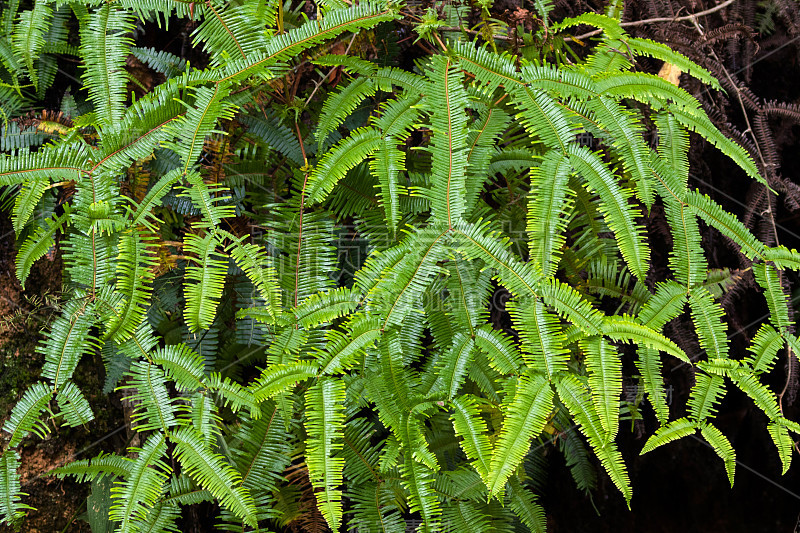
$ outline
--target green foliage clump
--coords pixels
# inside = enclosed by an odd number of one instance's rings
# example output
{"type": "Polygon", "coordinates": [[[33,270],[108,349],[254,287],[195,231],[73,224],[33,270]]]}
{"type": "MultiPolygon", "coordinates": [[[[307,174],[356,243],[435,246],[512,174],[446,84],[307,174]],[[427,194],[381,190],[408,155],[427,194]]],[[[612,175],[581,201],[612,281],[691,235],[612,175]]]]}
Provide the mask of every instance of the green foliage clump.
{"type": "Polygon", "coordinates": [[[3,115],[11,118],[51,89],[59,56],[71,53],[81,59],[84,90],[61,105],[72,121],[27,137],[15,121],[4,128],[0,181],[13,194],[12,223],[21,239],[16,273],[23,284],[33,264],[57,245],[64,257],[64,305],[38,349],[46,359],[38,382],[28,386],[3,428],[9,437],[0,457],[0,512],[5,523],[18,524],[26,509],[17,471],[20,443],[50,431],[50,419],[68,426],[88,425],[95,415],[72,375],[88,354],[100,351],[106,364],[106,389],[118,389],[134,406],[132,424],[142,443],[124,455],[106,454],[58,468],[52,473],[93,483],[92,501],[106,501],[108,516],[89,518],[122,532],[174,530],[182,506],[216,501],[220,530],[261,532],[302,520],[324,520],[333,531],[405,531],[406,520],[420,519],[422,531],[544,531],[546,522],[525,467],[533,446],[556,434],[579,487],[590,491],[596,479],[585,443],[628,503],[634,494],[616,438],[632,406],[623,400],[623,360],[632,359],[660,426],[641,452],[697,432],[721,455],[732,484],[736,454],[712,421],[727,386],[739,387],[763,411],[786,472],[799,426],[784,417],[778,396],[762,381],[785,345],[797,351],[781,275],[800,266],[798,252],[765,246],[734,216],[687,184],[689,131],[710,141],[754,179],[763,181],[747,152],[720,133],[691,94],[655,75],[634,71],[637,56],[661,58],[716,88],[712,75],[659,43],[627,37],[615,18],[590,13],[549,26],[554,35],[588,23],[604,33],[582,61],[516,56],[478,45],[427,16],[419,34],[441,48],[408,70],[333,51],[332,45],[374,39],[400,16],[398,6],[381,2],[323,2],[313,19],[279,2],[37,2],[29,9],[7,8],[2,34],[3,115]],[[732,240],[750,262],[771,310],[745,358],[735,358],[701,243],[699,219],[732,240]],[[166,51],[135,45],[137,27],[178,17],[198,21],[192,39],[208,56],[202,69],[166,51]],[[664,207],[674,243],[668,260],[673,278],[649,285],[650,247],[641,219],[657,202],[664,207]],[[671,420],[661,372],[664,357],[674,357],[697,370],[685,416],[671,420]],[[318,109],[298,96],[295,82],[309,63],[341,73],[338,86],[318,109]],[[688,353],[663,333],[665,325],[688,310],[703,353],[688,353]],[[129,96],[128,57],[134,57],[164,79],[138,98],[129,96]],[[658,131],[656,147],[644,141],[644,131],[658,131]],[[73,19],[80,28],[76,37],[66,30],[73,19]],[[576,424],[585,441],[568,432],[576,424]]]}

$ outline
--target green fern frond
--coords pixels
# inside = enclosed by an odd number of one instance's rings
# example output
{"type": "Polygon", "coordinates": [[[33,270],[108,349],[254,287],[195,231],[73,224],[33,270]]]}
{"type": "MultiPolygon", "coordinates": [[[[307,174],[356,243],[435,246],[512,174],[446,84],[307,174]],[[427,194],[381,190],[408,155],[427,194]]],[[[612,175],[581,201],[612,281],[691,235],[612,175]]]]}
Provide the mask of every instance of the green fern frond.
{"type": "Polygon", "coordinates": [[[114,502],[109,513],[109,518],[119,522],[119,532],[132,533],[139,531],[135,524],[137,520],[144,519],[163,494],[165,484],[171,469],[163,460],[167,450],[167,446],[163,433],[154,433],[147,440],[141,449],[133,448],[133,452],[138,453],[136,459],[127,459],[131,463],[129,476],[123,481],[117,481],[111,489],[112,498],[114,502]]]}
{"type": "Polygon", "coordinates": [[[168,79],[175,77],[183,73],[186,69],[187,64],[186,60],[172,54],[163,50],[157,50],[151,47],[131,47],[130,53],[143,63],[157,72],[163,75],[168,79]]]}
{"type": "Polygon", "coordinates": [[[529,450],[531,439],[539,435],[547,422],[547,418],[553,408],[554,394],[549,382],[540,375],[531,373],[519,375],[514,398],[508,402],[503,427],[493,450],[486,484],[492,497],[503,494],[507,481],[529,450]]]}
{"type": "Polygon", "coordinates": [[[47,147],[33,153],[25,152],[13,157],[6,155],[0,156],[0,185],[14,185],[23,183],[29,180],[45,180],[49,184],[50,180],[77,181],[90,173],[86,167],[89,156],[88,146],[84,143],[62,142],[53,147],[47,147]]]}
{"type": "Polygon", "coordinates": [[[24,227],[27,225],[35,209],[39,203],[46,189],[49,184],[48,180],[40,179],[25,181],[22,185],[16,196],[12,213],[12,221],[15,232],[19,236],[24,227]]]}
{"type": "MultiPolygon", "coordinates": [[[[545,306],[538,298],[531,301],[526,301],[521,305],[510,303],[507,308],[520,333],[523,349],[531,356],[527,363],[529,367],[544,373],[548,380],[552,380],[558,373],[567,371],[570,360],[570,352],[565,348],[566,338],[563,332],[563,327],[557,316],[547,311],[545,306]]],[[[523,357],[528,359],[524,353],[523,357]]]]}
{"type": "Polygon", "coordinates": [[[102,126],[108,126],[119,122],[123,116],[127,77],[119,74],[124,73],[125,60],[132,42],[128,35],[133,31],[133,18],[128,12],[106,4],[93,13],[81,27],[81,54],[85,61],[86,71],[84,75],[84,82],[89,92],[89,97],[94,105],[97,118],[102,126]]]}
{"type": "Polygon", "coordinates": [[[568,221],[564,214],[570,209],[568,179],[572,166],[567,156],[556,150],[551,150],[544,157],[539,166],[531,169],[531,187],[527,213],[527,233],[529,237],[531,254],[541,266],[544,276],[555,275],[565,238],[564,234],[568,221]]]}
{"type": "Polygon", "coordinates": [[[442,355],[437,363],[436,380],[428,393],[429,397],[438,397],[443,394],[449,400],[454,398],[464,381],[475,354],[475,343],[473,337],[460,332],[453,337],[452,344],[442,355]]]}
{"type": "Polygon", "coordinates": [[[598,415],[593,406],[591,396],[584,385],[573,374],[565,374],[556,383],[556,389],[561,400],[577,422],[582,432],[587,438],[598,458],[615,485],[629,503],[632,496],[632,492],[626,466],[613,440],[608,441],[603,437],[604,431],[598,415]]]}
{"type": "Polygon", "coordinates": [[[465,185],[467,162],[467,117],[465,112],[468,105],[467,94],[463,85],[463,74],[449,57],[436,55],[432,59],[432,65],[429,74],[430,84],[423,102],[431,115],[432,140],[429,149],[432,156],[431,169],[432,173],[431,188],[429,192],[431,205],[431,218],[434,223],[441,223],[451,227],[463,217],[466,208],[465,185]]]}
{"type": "Polygon", "coordinates": [[[326,99],[319,116],[315,135],[318,145],[318,151],[321,152],[327,136],[342,124],[364,100],[375,94],[375,86],[369,78],[359,77],[342,86],[340,90],[326,99]]]}
{"type": "Polygon", "coordinates": [[[38,69],[34,65],[34,61],[38,59],[45,45],[45,35],[48,30],[52,20],[53,14],[52,8],[44,1],[36,1],[33,9],[23,11],[20,15],[17,23],[10,37],[14,51],[20,63],[26,66],[27,74],[37,91],[39,87],[38,69]]]}
{"type": "Polygon", "coordinates": [[[603,333],[613,340],[627,342],[633,342],[641,346],[665,352],[687,363],[691,362],[688,357],[681,348],[671,340],[654,330],[637,322],[631,318],[624,315],[607,317],[604,322],[603,333]]]}
{"type": "Polygon", "coordinates": [[[586,356],[585,362],[589,375],[588,383],[592,393],[592,400],[594,407],[604,431],[603,442],[613,441],[617,434],[619,427],[619,408],[622,391],[622,362],[619,354],[615,348],[602,338],[591,338],[580,341],[580,345],[586,356]]]}
{"type": "Polygon", "coordinates": [[[150,355],[151,362],[162,367],[170,380],[174,382],[177,389],[182,392],[191,392],[203,387],[204,377],[204,360],[198,353],[184,344],[177,345],[170,345],[154,350],[150,355]]]}
{"type": "Polygon", "coordinates": [[[227,268],[227,260],[216,250],[220,243],[214,233],[209,233],[203,238],[193,234],[186,234],[184,241],[184,250],[196,256],[196,264],[186,267],[186,283],[184,290],[186,305],[184,312],[184,317],[191,332],[209,328],[215,320],[217,306],[222,295],[227,268]]]}
{"type": "Polygon", "coordinates": [[[325,292],[321,292],[311,296],[302,301],[294,310],[297,321],[300,326],[306,329],[317,328],[320,324],[332,322],[338,318],[350,313],[354,310],[358,303],[357,295],[350,289],[341,287],[325,292]]]}
{"type": "Polygon", "coordinates": [[[366,127],[357,130],[337,144],[322,158],[308,178],[306,186],[306,205],[312,205],[322,201],[328,196],[335,186],[345,175],[349,171],[380,147],[380,132],[374,128],[366,127]]]}
{"type": "Polygon", "coordinates": [[[693,434],[697,431],[697,424],[686,418],[681,418],[668,423],[657,430],[648,440],[640,453],[642,455],[668,443],[693,434]]]}
{"type": "Polygon", "coordinates": [[[21,492],[21,487],[19,471],[20,462],[18,450],[6,450],[0,457],[0,517],[3,517],[0,521],[10,526],[16,525],[25,515],[25,511],[32,508],[20,502],[20,498],[28,494],[21,492]]]}
{"type": "Polygon", "coordinates": [[[527,528],[531,533],[545,533],[547,520],[544,510],[535,500],[531,494],[522,485],[515,477],[510,477],[508,485],[509,489],[508,494],[510,498],[509,506],[514,513],[527,528]]]}
{"type": "Polygon", "coordinates": [[[708,85],[717,90],[723,90],[716,78],[705,69],[701,67],[681,54],[676,52],[665,45],[648,39],[636,38],[629,38],[624,41],[633,54],[655,58],[675,66],[684,72],[687,72],[696,78],[704,84],[708,85]]]}
{"type": "Polygon", "coordinates": [[[638,358],[635,362],[643,381],[645,390],[659,422],[662,425],[666,424],[669,418],[669,407],[667,403],[662,374],[662,365],[659,352],[651,348],[640,348],[638,351],[638,358]]]}
{"type": "Polygon", "coordinates": [[[47,409],[53,396],[53,389],[42,382],[37,382],[29,387],[12,409],[9,417],[3,427],[4,431],[10,434],[7,448],[14,448],[31,432],[42,439],[49,431],[49,426],[39,417],[47,409]]]}
{"type": "Polygon", "coordinates": [[[772,266],[766,263],[753,264],[753,273],[755,278],[758,283],[764,290],[770,314],[770,319],[775,327],[779,330],[784,330],[790,326],[789,315],[789,304],[787,296],[784,291],[781,282],[781,273],[772,266]]]}
{"type": "Polygon", "coordinates": [[[700,426],[700,431],[702,436],[711,446],[717,454],[724,461],[725,467],[731,486],[733,486],[736,461],[735,453],[728,439],[712,424],[707,423],[700,426]]]}
{"type": "Polygon", "coordinates": [[[609,227],[614,233],[621,253],[632,273],[640,280],[644,280],[646,275],[649,250],[644,242],[644,229],[634,222],[637,215],[629,201],[631,192],[619,184],[597,154],[583,147],[571,144],[566,150],[575,169],[586,181],[587,185],[599,194],[601,202],[600,209],[609,227]]]}
{"type": "Polygon", "coordinates": [[[218,454],[211,450],[205,442],[189,427],[182,427],[169,434],[169,439],[175,446],[174,456],[181,465],[184,472],[219,500],[220,505],[229,510],[242,519],[248,526],[257,527],[255,516],[256,512],[252,498],[248,490],[240,485],[241,476],[218,454]]]}
{"type": "Polygon", "coordinates": [[[787,428],[771,421],[766,427],[777,449],[781,461],[782,469],[781,475],[785,475],[790,466],[794,450],[794,442],[790,436],[787,428]]]}
{"type": "Polygon", "coordinates": [[[500,332],[493,329],[490,325],[485,325],[475,330],[475,340],[476,346],[489,356],[492,364],[501,374],[509,374],[516,373],[523,364],[522,356],[516,346],[505,336],[500,332]]]}
{"type": "Polygon", "coordinates": [[[64,307],[63,313],[52,323],[47,339],[37,347],[37,351],[45,356],[45,362],[42,368],[41,376],[51,381],[54,389],[58,390],[70,379],[82,356],[96,347],[96,339],[91,335],[90,330],[95,323],[95,319],[92,313],[92,306],[86,301],[78,299],[72,299],[64,307]]]}
{"type": "Polygon", "coordinates": [[[59,407],[60,414],[64,416],[65,424],[72,427],[83,425],[94,419],[94,415],[88,402],[84,395],[73,382],[67,382],[65,386],[58,390],[56,396],[56,401],[59,407]]]}
{"type": "Polygon", "coordinates": [[[489,440],[486,422],[481,418],[475,397],[467,394],[459,396],[450,401],[454,409],[451,417],[456,435],[462,438],[460,444],[471,464],[481,477],[485,484],[488,484],[488,477],[491,467],[490,463],[492,456],[492,446],[489,440]]]}
{"type": "Polygon", "coordinates": [[[641,322],[656,331],[661,330],[665,324],[678,316],[684,308],[687,297],[687,293],[686,288],[675,282],[668,281],[657,284],[655,293],[642,307],[639,313],[638,318],[641,322]]]}
{"type": "Polygon", "coordinates": [[[342,520],[341,490],[337,487],[342,484],[344,459],[338,455],[343,446],[342,441],[345,420],[344,415],[345,386],[341,380],[325,376],[312,386],[305,394],[307,416],[306,427],[309,437],[307,442],[305,455],[311,483],[315,487],[317,500],[322,514],[333,531],[338,530],[342,520]]]}
{"type": "Polygon", "coordinates": [[[770,324],[766,323],[761,326],[753,339],[748,351],[752,353],[744,361],[751,366],[754,373],[757,374],[771,371],[774,365],[778,351],[782,348],[785,342],[783,337],[770,324]]]}
{"type": "Polygon", "coordinates": [[[281,365],[273,364],[263,371],[259,379],[250,387],[254,395],[256,402],[261,402],[270,398],[294,385],[311,377],[317,376],[319,370],[316,365],[306,362],[295,362],[281,365]]]}
{"type": "Polygon", "coordinates": [[[167,387],[167,379],[163,370],[159,367],[144,361],[138,361],[132,364],[128,374],[129,378],[122,389],[130,392],[126,399],[131,400],[136,407],[131,419],[134,429],[141,432],[145,431],[160,430],[166,432],[178,423],[175,417],[175,399],[171,397],[167,387]]]}
{"type": "Polygon", "coordinates": [[[725,325],[722,321],[725,312],[704,287],[698,287],[689,294],[689,301],[692,318],[696,328],[701,347],[708,353],[710,357],[724,358],[728,357],[729,342],[727,338],[725,325]]]}
{"type": "Polygon", "coordinates": [[[328,12],[319,20],[310,20],[297,28],[271,38],[263,51],[244,59],[229,62],[224,68],[218,81],[224,82],[238,80],[266,70],[294,56],[300,52],[322,42],[333,38],[342,33],[356,30],[392,20],[397,16],[392,8],[387,7],[381,3],[363,2],[357,5],[342,9],[335,9],[328,12]]]}
{"type": "Polygon", "coordinates": [[[693,420],[699,423],[714,415],[717,404],[725,392],[724,387],[724,379],[717,375],[710,375],[698,372],[696,375],[696,381],[687,404],[690,416],[693,420]]]}

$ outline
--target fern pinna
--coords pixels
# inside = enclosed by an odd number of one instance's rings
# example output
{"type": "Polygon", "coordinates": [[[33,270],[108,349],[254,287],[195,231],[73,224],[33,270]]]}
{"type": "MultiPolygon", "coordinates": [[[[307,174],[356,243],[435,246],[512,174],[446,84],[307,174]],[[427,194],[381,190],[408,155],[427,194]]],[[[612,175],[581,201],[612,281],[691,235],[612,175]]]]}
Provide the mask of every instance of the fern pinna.
{"type": "MultiPolygon", "coordinates": [[[[11,118],[52,84],[54,56],[73,53],[83,60],[84,93],[63,98],[75,121],[56,135],[3,140],[12,152],[0,159],[0,181],[14,196],[11,220],[21,240],[16,273],[24,284],[34,263],[56,245],[63,252],[65,301],[39,348],[45,359],[40,380],[26,390],[3,426],[7,437],[0,460],[0,511],[5,522],[18,525],[27,508],[18,473],[19,447],[31,433],[43,437],[51,419],[70,426],[91,424],[92,408],[71,376],[87,354],[100,351],[106,364],[106,389],[117,389],[135,405],[131,423],[142,439],[124,455],[105,454],[58,468],[50,473],[89,482],[110,494],[109,518],[117,531],[173,531],[182,506],[215,500],[223,531],[266,531],[299,519],[288,500],[304,498],[286,472],[302,469],[320,515],[332,531],[405,531],[407,519],[420,519],[422,531],[544,531],[545,518],[523,465],[532,460],[531,445],[556,433],[580,489],[591,490],[595,479],[584,441],[628,503],[634,493],[615,438],[632,405],[622,400],[624,359],[632,358],[660,426],[641,453],[697,432],[718,452],[733,483],[735,451],[712,421],[727,386],[742,389],[769,418],[768,427],[786,472],[800,425],[784,417],[780,399],[763,381],[785,346],[790,354],[800,348],[791,326],[783,271],[800,268],[797,251],[763,245],[731,214],[687,185],[690,130],[716,146],[755,180],[763,180],[748,153],[720,133],[691,94],[657,76],[634,71],[637,56],[670,62],[716,89],[712,75],[659,43],[627,37],[615,18],[590,13],[551,25],[551,33],[589,24],[604,32],[584,61],[567,65],[497,53],[457,35],[411,71],[349,55],[326,54],[325,44],[346,35],[352,44],[364,27],[380,31],[400,15],[396,5],[324,1],[313,20],[279,2],[119,2],[96,5],[35,1],[33,7],[4,17],[2,70],[9,94],[2,111],[11,118]],[[737,244],[763,290],[770,312],[744,358],[731,353],[724,316],[700,241],[699,219],[737,244]],[[192,38],[209,56],[202,70],[163,50],[135,46],[134,27],[179,16],[199,21],[192,38]],[[650,250],[641,218],[656,204],[663,205],[672,233],[671,278],[647,284],[650,250]],[[320,109],[305,108],[287,82],[308,61],[346,73],[320,109]],[[661,372],[664,356],[695,366],[696,378],[685,416],[671,420],[661,372]],[[131,54],[166,80],[136,100],[128,99],[125,61],[131,54]],[[703,353],[687,353],[662,331],[687,310],[703,353]],[[71,46],[63,28],[73,16],[80,27],[79,46],[71,46]],[[643,133],[655,128],[658,145],[646,144],[643,133]],[[500,310],[494,300],[502,293],[512,297],[500,310]],[[301,117],[313,115],[313,132],[301,117]],[[69,191],[57,203],[54,190],[69,191]]],[[[24,133],[13,121],[3,135],[24,133]]]]}

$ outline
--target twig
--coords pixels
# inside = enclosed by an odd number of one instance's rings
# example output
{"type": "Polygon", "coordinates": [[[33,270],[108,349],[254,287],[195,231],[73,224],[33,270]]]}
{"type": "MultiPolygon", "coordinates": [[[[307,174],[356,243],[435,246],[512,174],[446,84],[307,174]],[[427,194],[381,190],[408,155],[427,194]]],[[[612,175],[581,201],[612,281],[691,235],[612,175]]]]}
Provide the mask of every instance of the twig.
{"type": "MultiPolygon", "coordinates": [[[[661,17],[620,23],[620,27],[632,27],[661,22],[678,22],[691,20],[695,20],[699,17],[705,16],[721,10],[737,1],[735,0],[727,0],[714,7],[697,13],[678,17],[661,17]]],[[[578,40],[582,40],[602,33],[601,28],[575,37],[574,38],[578,40]]]]}

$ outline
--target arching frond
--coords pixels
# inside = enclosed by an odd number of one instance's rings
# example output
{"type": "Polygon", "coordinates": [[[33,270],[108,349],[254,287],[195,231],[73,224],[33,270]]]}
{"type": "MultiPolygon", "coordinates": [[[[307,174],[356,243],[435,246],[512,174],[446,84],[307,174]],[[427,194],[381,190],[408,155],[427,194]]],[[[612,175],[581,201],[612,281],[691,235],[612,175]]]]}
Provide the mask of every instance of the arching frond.
{"type": "Polygon", "coordinates": [[[320,510],[333,531],[338,530],[342,519],[341,488],[344,459],[336,455],[342,448],[341,440],[344,429],[343,403],[345,398],[344,383],[336,378],[326,377],[321,379],[306,392],[307,421],[306,426],[309,436],[305,453],[311,482],[318,490],[316,494],[320,510]]]}
{"type": "Polygon", "coordinates": [[[487,480],[487,486],[491,495],[496,496],[504,493],[506,482],[528,452],[532,438],[539,435],[544,428],[553,405],[554,393],[549,383],[541,376],[530,373],[521,375],[516,385],[514,398],[509,401],[507,411],[502,430],[493,450],[487,480]]]}

